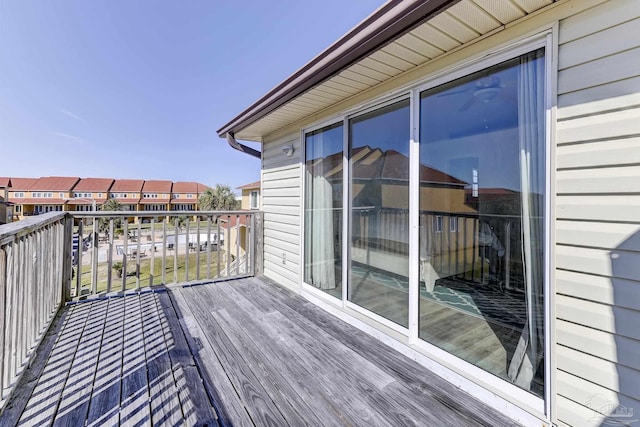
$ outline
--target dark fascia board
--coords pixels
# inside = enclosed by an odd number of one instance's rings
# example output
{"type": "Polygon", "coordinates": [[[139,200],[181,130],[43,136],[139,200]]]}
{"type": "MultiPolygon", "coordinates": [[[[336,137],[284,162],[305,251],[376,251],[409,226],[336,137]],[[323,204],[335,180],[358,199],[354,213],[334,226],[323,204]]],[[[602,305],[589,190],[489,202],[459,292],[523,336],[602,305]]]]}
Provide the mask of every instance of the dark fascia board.
{"type": "Polygon", "coordinates": [[[391,0],[377,10],[343,37],[273,89],[217,131],[219,137],[224,138],[228,132],[236,133],[254,123],[288,102],[335,75],[445,10],[460,0],[391,0]],[[352,44],[353,48],[343,49],[346,44],[352,44]]]}

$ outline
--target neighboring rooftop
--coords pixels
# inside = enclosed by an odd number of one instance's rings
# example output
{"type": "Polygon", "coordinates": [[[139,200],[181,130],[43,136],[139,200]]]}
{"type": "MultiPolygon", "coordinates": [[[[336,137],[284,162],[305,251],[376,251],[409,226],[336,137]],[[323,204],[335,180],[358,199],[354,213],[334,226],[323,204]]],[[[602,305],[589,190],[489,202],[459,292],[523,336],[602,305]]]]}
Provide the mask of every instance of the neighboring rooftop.
{"type": "Polygon", "coordinates": [[[160,180],[151,180],[149,181],[144,181],[144,184],[142,188],[142,192],[147,193],[151,192],[168,193],[172,192],[172,181],[160,180]]]}
{"type": "Polygon", "coordinates": [[[7,177],[0,177],[0,188],[4,188],[11,187],[11,178],[7,177]]]}
{"type": "Polygon", "coordinates": [[[74,191],[95,192],[108,192],[115,180],[111,178],[82,178],[78,183],[73,189],[74,191]]]}
{"type": "Polygon", "coordinates": [[[25,191],[30,190],[33,185],[38,181],[38,178],[11,178],[11,191],[25,191]]]}
{"type": "Polygon", "coordinates": [[[136,180],[132,179],[116,179],[110,190],[112,192],[141,192],[145,181],[140,179],[136,180]]]}
{"type": "Polygon", "coordinates": [[[209,187],[203,184],[195,182],[175,182],[173,184],[172,193],[200,193],[205,191],[209,187]]]}
{"type": "Polygon", "coordinates": [[[79,177],[59,177],[52,176],[48,177],[41,177],[33,184],[29,190],[34,191],[70,191],[73,189],[80,179],[79,177]]]}
{"type": "Polygon", "coordinates": [[[259,181],[255,181],[257,182],[254,182],[237,187],[237,189],[260,189],[261,185],[261,182],[259,181]]]}

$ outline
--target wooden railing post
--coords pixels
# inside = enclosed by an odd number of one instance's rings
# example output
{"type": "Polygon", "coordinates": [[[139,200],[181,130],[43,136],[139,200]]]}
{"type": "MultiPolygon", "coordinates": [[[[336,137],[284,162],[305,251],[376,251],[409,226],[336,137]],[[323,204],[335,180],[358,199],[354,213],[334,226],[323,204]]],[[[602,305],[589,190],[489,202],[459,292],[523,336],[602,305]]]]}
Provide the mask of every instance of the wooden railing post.
{"type": "MultiPolygon", "coordinates": [[[[63,221],[64,227],[63,239],[62,274],[62,304],[71,300],[72,272],[73,267],[72,264],[73,238],[73,219],[70,215],[66,215],[63,221]]],[[[79,246],[78,250],[80,251],[81,239],[80,236],[78,244],[79,246]]]]}
{"type": "Polygon", "coordinates": [[[254,227],[252,231],[252,236],[254,241],[252,242],[254,255],[253,259],[254,265],[254,276],[261,276],[263,272],[264,255],[263,248],[264,248],[263,241],[263,235],[264,231],[263,222],[263,212],[255,212],[253,221],[254,227]]]}

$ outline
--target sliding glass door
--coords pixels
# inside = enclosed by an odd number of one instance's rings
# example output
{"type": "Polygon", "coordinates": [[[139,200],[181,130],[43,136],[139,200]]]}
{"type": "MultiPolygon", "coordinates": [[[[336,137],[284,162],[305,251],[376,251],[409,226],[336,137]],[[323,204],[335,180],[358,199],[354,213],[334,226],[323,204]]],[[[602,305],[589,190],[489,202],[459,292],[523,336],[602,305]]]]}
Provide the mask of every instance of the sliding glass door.
{"type": "Polygon", "coordinates": [[[535,395],[543,397],[545,364],[545,211],[546,190],[545,147],[545,49],[539,49],[446,83],[407,93],[406,97],[342,118],[338,123],[305,133],[304,282],[335,297],[349,308],[360,310],[382,324],[413,335],[437,347],[535,395]],[[417,130],[414,157],[410,158],[411,122],[417,130]],[[418,310],[415,318],[409,319],[410,301],[418,310]],[[410,163],[414,165],[412,192],[410,196],[410,163]],[[410,296],[410,265],[414,275],[410,296]],[[410,217],[415,228],[410,230],[410,217]]]}
{"type": "Polygon", "coordinates": [[[348,300],[404,327],[408,326],[408,283],[409,261],[408,257],[409,207],[409,147],[410,103],[408,98],[349,120],[350,214],[350,242],[348,300]]]}
{"type": "Polygon", "coordinates": [[[420,96],[420,238],[419,337],[459,357],[538,395],[543,394],[544,350],[543,268],[545,183],[544,86],[544,49],[536,51],[443,85],[422,92],[420,96]]]}

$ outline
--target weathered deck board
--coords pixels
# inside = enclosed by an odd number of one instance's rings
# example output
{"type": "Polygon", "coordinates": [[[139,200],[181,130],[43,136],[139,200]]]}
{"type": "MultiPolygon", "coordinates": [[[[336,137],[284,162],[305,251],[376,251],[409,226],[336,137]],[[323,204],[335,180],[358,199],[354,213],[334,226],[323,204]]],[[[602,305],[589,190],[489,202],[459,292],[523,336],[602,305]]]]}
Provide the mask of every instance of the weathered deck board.
{"type": "Polygon", "coordinates": [[[149,403],[150,397],[149,392],[144,344],[143,324],[139,294],[125,298],[125,317],[124,342],[120,412],[120,424],[125,425],[140,425],[151,424],[151,413],[149,403]]]}
{"type": "Polygon", "coordinates": [[[214,403],[217,415],[223,425],[242,426],[254,426],[253,422],[246,411],[245,405],[241,400],[236,390],[230,382],[211,345],[204,335],[202,329],[189,309],[184,297],[179,290],[171,294],[174,301],[179,320],[194,358],[201,368],[203,381],[208,392],[214,403]]]}
{"type": "Polygon", "coordinates": [[[119,424],[119,414],[122,365],[122,359],[124,328],[124,318],[125,298],[110,299],[107,314],[102,343],[102,348],[97,364],[96,376],[93,386],[87,422],[87,426],[115,425],[119,424]]]}
{"type": "Polygon", "coordinates": [[[162,311],[163,316],[159,316],[161,327],[164,333],[170,361],[173,370],[185,424],[190,426],[205,425],[212,427],[218,426],[217,416],[204,387],[203,381],[191,353],[168,294],[160,293],[157,300],[158,309],[162,311]]]}
{"type": "Polygon", "coordinates": [[[21,426],[48,425],[52,423],[76,352],[87,320],[91,310],[90,306],[77,305],[72,307],[66,324],[60,339],[54,347],[43,372],[38,379],[38,383],[31,396],[18,423],[21,426]]]}
{"type": "Polygon", "coordinates": [[[513,423],[386,345],[329,314],[306,300],[267,280],[252,278],[173,289],[165,293],[141,293],[125,297],[81,303],[64,309],[58,338],[50,352],[34,362],[35,371],[26,370],[24,378],[31,379],[32,392],[19,386],[17,396],[30,397],[26,403],[12,405],[0,419],[0,425],[15,425],[16,409],[23,408],[22,425],[50,425],[55,421],[61,425],[107,425],[290,426],[413,426],[436,425],[474,426],[509,426],[513,423]]]}

